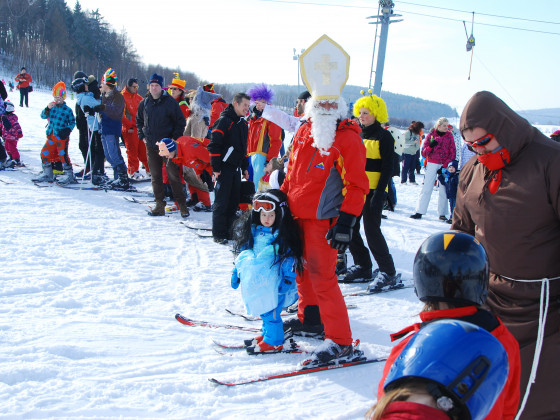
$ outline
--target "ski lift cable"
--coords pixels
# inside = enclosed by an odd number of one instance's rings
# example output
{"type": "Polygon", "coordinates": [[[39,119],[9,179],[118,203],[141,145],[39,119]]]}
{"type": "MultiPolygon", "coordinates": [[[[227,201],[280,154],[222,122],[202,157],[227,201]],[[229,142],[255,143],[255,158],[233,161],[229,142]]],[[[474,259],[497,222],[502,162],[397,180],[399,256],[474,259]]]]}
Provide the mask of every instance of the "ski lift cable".
{"type": "MultiPolygon", "coordinates": [[[[476,12],[477,14],[485,16],[501,18],[507,19],[527,21],[531,22],[551,24],[560,25],[560,22],[545,21],[532,19],[515,17],[500,15],[490,14],[486,13],[476,12]]],[[[435,8],[440,10],[444,10],[457,12],[464,13],[472,13],[469,11],[461,10],[430,5],[426,5],[422,4],[403,1],[399,0],[399,4],[406,4],[411,5],[431,8],[435,8]]]]}
{"type": "MultiPolygon", "coordinates": [[[[508,26],[491,24],[487,23],[478,22],[475,24],[486,26],[503,28],[517,30],[547,34],[556,35],[560,35],[560,33],[554,32],[542,31],[524,28],[508,26]]],[[[439,16],[436,16],[432,14],[427,14],[415,12],[406,11],[401,9],[399,12],[423,16],[451,21],[463,22],[463,19],[458,19],[439,16]]]]}
{"type": "Polygon", "coordinates": [[[478,56],[478,53],[477,56],[477,60],[485,69],[490,75],[510,98],[517,108],[517,109],[521,109],[521,107],[517,102],[515,99],[509,92],[502,84],[499,79],[495,77],[493,73],[490,70],[478,56]]]}

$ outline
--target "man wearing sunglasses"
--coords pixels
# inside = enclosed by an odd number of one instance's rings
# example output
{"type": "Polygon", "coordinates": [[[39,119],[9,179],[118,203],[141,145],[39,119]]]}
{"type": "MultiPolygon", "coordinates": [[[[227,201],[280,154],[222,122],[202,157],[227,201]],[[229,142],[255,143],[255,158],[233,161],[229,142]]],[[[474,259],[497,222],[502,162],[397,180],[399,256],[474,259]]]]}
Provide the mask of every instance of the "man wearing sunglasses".
{"type": "Polygon", "coordinates": [[[519,407],[526,419],[557,419],[560,412],[560,380],[560,363],[558,357],[560,353],[560,144],[554,143],[490,92],[478,92],[469,100],[461,116],[460,127],[463,138],[477,154],[477,158],[469,160],[461,171],[452,228],[474,235],[486,248],[490,266],[489,296],[486,303],[502,321],[519,342],[522,368],[521,377],[521,394],[528,394],[528,400],[519,407]]]}

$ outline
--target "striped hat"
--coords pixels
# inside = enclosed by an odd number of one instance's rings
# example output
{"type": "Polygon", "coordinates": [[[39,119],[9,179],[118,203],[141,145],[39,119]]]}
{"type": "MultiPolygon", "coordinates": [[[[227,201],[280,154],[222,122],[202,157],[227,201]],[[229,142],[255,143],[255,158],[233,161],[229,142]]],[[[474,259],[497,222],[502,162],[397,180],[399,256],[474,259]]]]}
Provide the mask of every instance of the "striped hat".
{"type": "Polygon", "coordinates": [[[116,72],[112,68],[108,68],[104,74],[102,78],[102,82],[108,85],[111,85],[116,86],[118,77],[117,76],[116,72]]]}
{"type": "Polygon", "coordinates": [[[53,97],[61,97],[62,99],[66,99],[67,93],[65,83],[61,81],[59,81],[53,88],[52,93],[53,97]]]}

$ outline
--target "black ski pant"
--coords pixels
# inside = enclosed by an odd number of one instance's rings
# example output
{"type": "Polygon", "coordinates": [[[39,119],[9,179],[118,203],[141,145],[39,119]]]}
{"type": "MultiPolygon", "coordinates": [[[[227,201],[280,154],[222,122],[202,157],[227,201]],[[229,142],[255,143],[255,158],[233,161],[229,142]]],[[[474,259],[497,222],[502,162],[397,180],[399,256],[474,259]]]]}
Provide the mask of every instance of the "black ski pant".
{"type": "Polygon", "coordinates": [[[213,207],[212,222],[212,229],[213,237],[219,239],[227,239],[231,238],[231,229],[236,216],[236,212],[239,205],[241,186],[241,174],[240,169],[224,164],[222,168],[214,189],[215,198],[213,207]]]}
{"type": "Polygon", "coordinates": [[[27,108],[28,106],[28,99],[29,87],[24,87],[26,88],[20,88],[20,107],[22,107],[25,100],[25,104],[27,108]]]}
{"type": "Polygon", "coordinates": [[[84,173],[90,172],[90,164],[88,158],[88,149],[89,145],[88,132],[87,124],[86,127],[78,128],[79,138],[79,148],[82,154],[85,165],[84,173]]]}
{"type": "MultiPolygon", "coordinates": [[[[383,206],[376,206],[376,208],[372,208],[371,204],[375,189],[369,191],[361,215],[359,216],[353,229],[353,233],[349,248],[350,252],[354,259],[354,263],[365,268],[372,269],[372,263],[369,252],[370,250],[381,272],[392,275],[396,272],[393,260],[388,248],[386,241],[381,230],[381,217],[383,206]],[[363,218],[364,230],[369,249],[364,244],[360,231],[360,220],[363,218]]],[[[385,199],[379,202],[384,203],[385,199]]],[[[387,193],[384,193],[385,198],[387,193]]]]}
{"type": "Polygon", "coordinates": [[[148,164],[150,169],[152,189],[156,200],[161,202],[165,200],[166,193],[163,181],[163,165],[165,164],[168,179],[173,195],[174,200],[179,204],[177,205],[186,207],[186,200],[185,191],[181,180],[182,178],[182,174],[179,170],[179,166],[174,163],[171,159],[164,158],[159,155],[159,150],[146,146],[148,164]]]}
{"type": "MultiPolygon", "coordinates": [[[[93,170],[93,174],[98,175],[104,175],[104,166],[105,158],[103,146],[101,140],[101,134],[97,131],[92,132],[91,145],[91,153],[90,157],[93,170]]],[[[87,153],[87,137],[86,139],[86,155],[87,153]]]]}

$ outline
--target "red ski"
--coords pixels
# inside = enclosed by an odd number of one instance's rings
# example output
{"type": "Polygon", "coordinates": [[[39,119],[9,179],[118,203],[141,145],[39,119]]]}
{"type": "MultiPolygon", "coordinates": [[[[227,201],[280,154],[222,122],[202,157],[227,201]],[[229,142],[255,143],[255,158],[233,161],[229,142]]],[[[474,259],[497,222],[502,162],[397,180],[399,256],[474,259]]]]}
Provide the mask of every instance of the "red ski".
{"type": "Polygon", "coordinates": [[[217,378],[209,378],[209,381],[216,385],[233,386],[242,385],[251,383],[260,382],[276,379],[292,377],[322,371],[348,367],[384,361],[387,359],[385,358],[365,358],[360,360],[337,364],[334,364],[306,369],[297,369],[273,375],[266,375],[258,377],[229,382],[216,379],[217,378]]]}
{"type": "Polygon", "coordinates": [[[243,331],[255,333],[260,333],[262,329],[234,325],[220,324],[212,323],[204,321],[200,321],[194,320],[187,318],[180,314],[176,314],[175,317],[177,321],[184,325],[191,326],[196,326],[217,329],[226,329],[243,331]]]}

